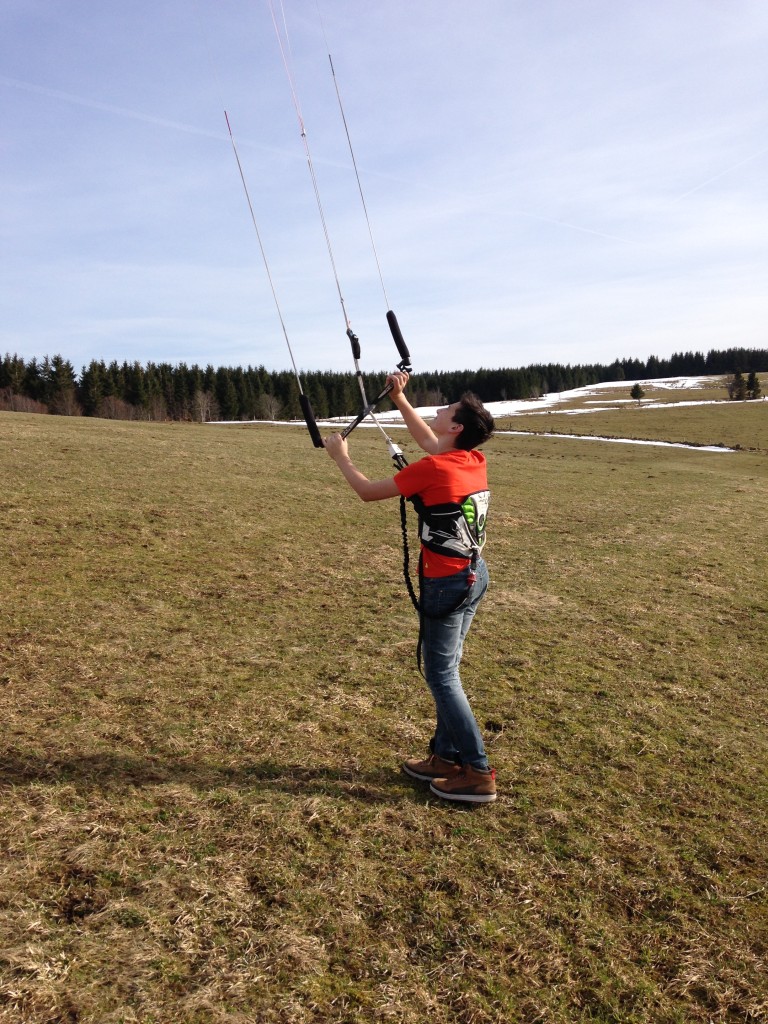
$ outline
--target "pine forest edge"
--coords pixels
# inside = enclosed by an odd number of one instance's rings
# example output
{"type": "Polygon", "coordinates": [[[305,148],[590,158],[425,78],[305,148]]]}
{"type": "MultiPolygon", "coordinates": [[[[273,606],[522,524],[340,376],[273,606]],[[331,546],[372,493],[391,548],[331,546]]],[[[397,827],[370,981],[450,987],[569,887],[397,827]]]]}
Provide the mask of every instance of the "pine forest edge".
{"type": "MultiPolygon", "coordinates": [[[[0,363],[0,411],[20,411],[119,419],[196,421],[301,419],[297,378],[291,370],[271,371],[262,367],[220,367],[180,364],[92,361],[77,374],[71,362],[58,355],[25,361],[21,356],[6,354],[0,363]]],[[[464,391],[473,391],[485,402],[524,400],[604,382],[768,372],[768,350],[732,348],[720,351],[677,353],[668,358],[624,359],[608,364],[569,365],[536,364],[523,368],[438,371],[412,374],[410,386],[411,401],[417,406],[433,406],[456,401],[464,391]]],[[[309,371],[302,374],[303,386],[318,418],[353,416],[359,410],[360,396],[353,372],[309,371]]],[[[366,374],[368,392],[377,393],[384,385],[386,372],[366,374]]]]}

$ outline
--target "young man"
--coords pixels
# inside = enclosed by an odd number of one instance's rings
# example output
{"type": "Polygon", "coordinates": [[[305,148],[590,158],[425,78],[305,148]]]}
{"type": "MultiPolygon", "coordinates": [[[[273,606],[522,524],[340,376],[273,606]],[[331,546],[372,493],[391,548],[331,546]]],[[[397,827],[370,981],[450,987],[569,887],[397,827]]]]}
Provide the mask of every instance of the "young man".
{"type": "Polygon", "coordinates": [[[437,722],[427,759],[406,759],[401,768],[410,776],[430,783],[431,792],[444,799],[472,803],[487,803],[496,799],[495,773],[489,766],[481,734],[460,681],[459,670],[465,636],[489,583],[486,565],[480,554],[489,497],[485,457],[475,449],[493,434],[494,420],[475,395],[467,394],[454,404],[440,409],[428,425],[410,404],[403,392],[409,375],[401,372],[387,377],[394,387],[390,395],[414,440],[429,455],[399,471],[393,478],[371,481],[351,462],[346,440],[336,433],[325,439],[325,447],[352,488],[364,502],[403,496],[413,501],[419,511],[421,527],[420,598],[424,673],[436,706],[437,722]]]}

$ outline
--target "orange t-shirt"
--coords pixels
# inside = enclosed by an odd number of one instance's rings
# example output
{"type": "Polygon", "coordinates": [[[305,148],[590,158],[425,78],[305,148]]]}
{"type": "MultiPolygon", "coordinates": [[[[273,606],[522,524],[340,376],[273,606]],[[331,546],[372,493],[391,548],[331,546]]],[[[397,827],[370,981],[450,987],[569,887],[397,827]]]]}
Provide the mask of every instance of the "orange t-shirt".
{"type": "MultiPolygon", "coordinates": [[[[394,478],[399,491],[406,498],[418,494],[427,506],[449,503],[459,503],[468,495],[488,488],[486,460],[484,455],[476,450],[453,449],[437,455],[429,455],[399,471],[394,478]]],[[[422,545],[422,570],[425,577],[440,577],[452,575],[466,568],[470,559],[446,556],[430,551],[422,545]]]]}

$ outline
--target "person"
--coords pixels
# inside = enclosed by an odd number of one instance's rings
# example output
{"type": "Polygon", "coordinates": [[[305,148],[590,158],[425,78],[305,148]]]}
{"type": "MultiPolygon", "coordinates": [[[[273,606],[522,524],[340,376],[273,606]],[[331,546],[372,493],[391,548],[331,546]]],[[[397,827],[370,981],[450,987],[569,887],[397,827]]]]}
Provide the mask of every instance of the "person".
{"type": "Polygon", "coordinates": [[[435,703],[436,725],[426,758],[411,757],[402,763],[402,770],[413,778],[430,783],[431,792],[442,799],[472,803],[487,803],[496,800],[495,770],[490,767],[479,728],[462,685],[459,672],[465,638],[488,585],[488,570],[480,551],[485,535],[485,522],[489,497],[485,456],[476,448],[492,436],[495,421],[476,396],[468,392],[457,402],[439,409],[429,424],[421,418],[404,394],[409,374],[400,371],[386,378],[393,385],[390,395],[413,439],[428,455],[399,471],[391,478],[370,481],[351,461],[347,441],[336,432],[323,440],[326,449],[353,490],[366,502],[403,496],[414,503],[420,515],[421,548],[419,574],[420,635],[425,678],[435,703]]]}

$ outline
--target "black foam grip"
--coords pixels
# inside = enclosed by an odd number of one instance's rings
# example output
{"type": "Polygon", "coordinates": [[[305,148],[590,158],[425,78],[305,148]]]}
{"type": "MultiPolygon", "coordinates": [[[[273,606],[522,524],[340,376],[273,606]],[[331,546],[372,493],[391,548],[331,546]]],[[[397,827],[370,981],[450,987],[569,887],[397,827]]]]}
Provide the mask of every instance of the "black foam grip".
{"type": "Polygon", "coordinates": [[[401,332],[395,313],[391,310],[386,313],[386,317],[388,322],[393,339],[400,354],[403,359],[410,362],[410,354],[401,332]]]}
{"type": "Polygon", "coordinates": [[[350,329],[347,330],[347,335],[350,341],[354,360],[359,360],[361,356],[361,351],[358,336],[350,329]]]}
{"type": "Polygon", "coordinates": [[[313,443],[316,448],[323,448],[324,446],[314,415],[308,396],[303,393],[299,395],[299,399],[303,414],[313,443]]]}

